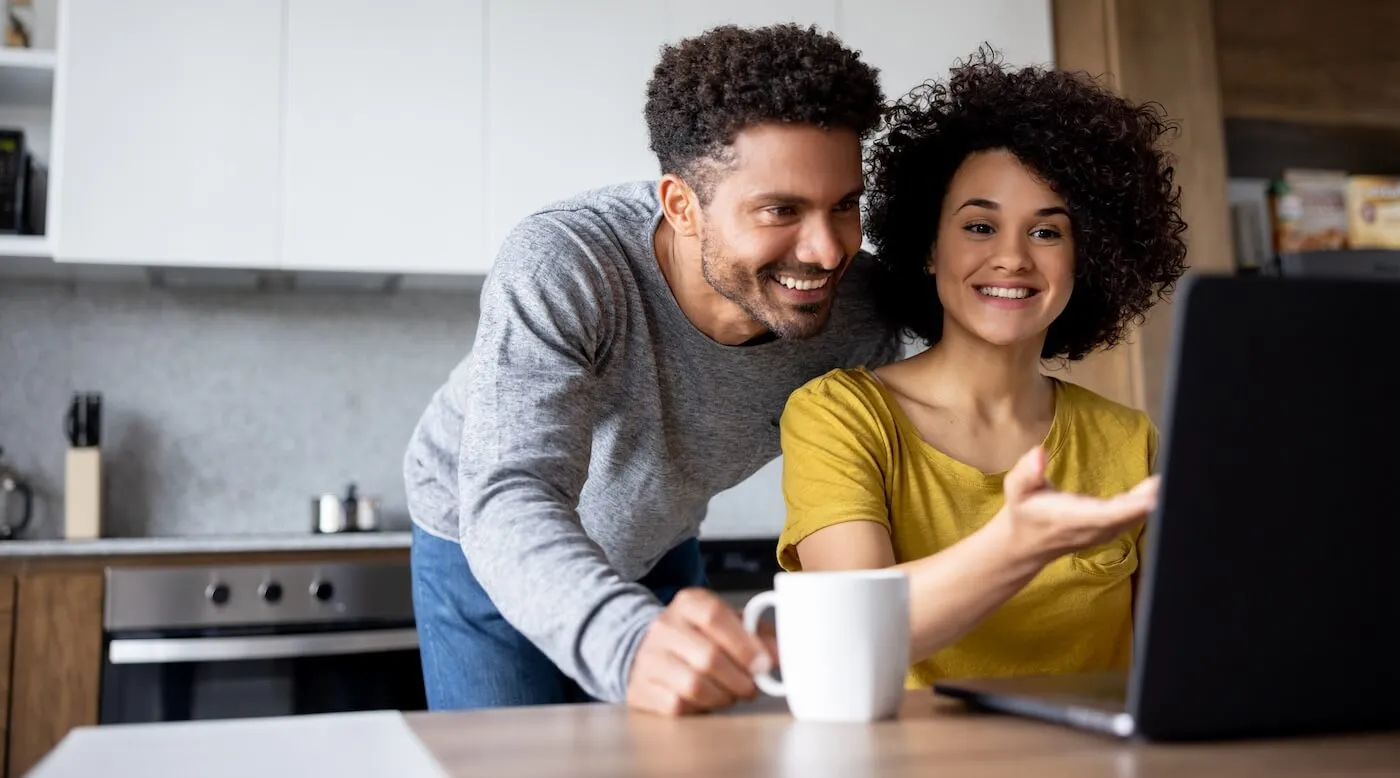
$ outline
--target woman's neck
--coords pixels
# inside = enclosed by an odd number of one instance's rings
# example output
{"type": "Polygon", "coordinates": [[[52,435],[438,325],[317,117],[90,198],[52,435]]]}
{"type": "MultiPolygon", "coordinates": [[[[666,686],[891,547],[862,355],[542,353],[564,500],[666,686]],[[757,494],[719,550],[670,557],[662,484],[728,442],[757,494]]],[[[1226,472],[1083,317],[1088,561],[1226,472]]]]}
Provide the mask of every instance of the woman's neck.
{"type": "Polygon", "coordinates": [[[956,327],[945,325],[942,338],[931,349],[913,358],[920,362],[917,371],[930,379],[918,382],[925,388],[922,401],[949,409],[962,418],[991,425],[1043,418],[1054,403],[1052,382],[1041,373],[1040,352],[1044,337],[1010,346],[1002,346],[989,343],[956,327]]]}

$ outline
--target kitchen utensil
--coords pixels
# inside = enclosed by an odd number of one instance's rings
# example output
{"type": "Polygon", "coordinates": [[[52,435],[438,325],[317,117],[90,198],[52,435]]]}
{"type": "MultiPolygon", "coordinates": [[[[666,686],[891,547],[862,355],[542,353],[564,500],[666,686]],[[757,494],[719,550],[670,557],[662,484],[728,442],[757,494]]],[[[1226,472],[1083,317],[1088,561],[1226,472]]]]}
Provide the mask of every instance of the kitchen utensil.
{"type": "Polygon", "coordinates": [[[362,496],[357,499],[353,520],[355,531],[375,531],[379,528],[380,500],[376,497],[362,496]]]}
{"type": "Polygon", "coordinates": [[[360,496],[356,483],[352,483],[347,486],[344,498],[329,493],[321,495],[313,499],[313,533],[331,533],[351,531],[373,531],[378,529],[381,500],[373,496],[360,496]]]}
{"type": "MultiPolygon", "coordinates": [[[[32,518],[33,512],[33,488],[19,474],[9,469],[0,462],[0,539],[10,539],[26,528],[32,518]],[[12,500],[18,500],[20,505],[19,518],[12,524],[10,520],[13,513],[12,500]]],[[[3,457],[3,448],[0,448],[0,457],[3,457]]]]}
{"type": "Polygon", "coordinates": [[[71,447],[78,448],[98,447],[101,443],[102,395],[98,392],[75,392],[72,398],[65,419],[66,435],[71,447]]]}
{"type": "Polygon", "coordinates": [[[326,493],[314,498],[312,502],[313,522],[313,532],[325,534],[343,532],[348,528],[348,524],[345,504],[338,495],[326,493]]]}

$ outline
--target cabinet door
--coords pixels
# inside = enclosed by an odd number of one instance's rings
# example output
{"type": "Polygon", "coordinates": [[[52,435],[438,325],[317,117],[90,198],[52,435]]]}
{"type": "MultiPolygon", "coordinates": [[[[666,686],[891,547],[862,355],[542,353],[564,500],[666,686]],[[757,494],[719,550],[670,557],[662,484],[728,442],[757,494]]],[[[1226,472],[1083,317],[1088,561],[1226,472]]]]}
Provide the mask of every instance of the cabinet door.
{"type": "Polygon", "coordinates": [[[1053,36],[1050,0],[981,0],[971,3],[960,0],[864,0],[860,3],[844,3],[836,31],[848,45],[861,51],[864,59],[880,69],[882,86],[888,100],[897,99],[927,79],[945,80],[956,60],[968,58],[984,41],[1003,54],[1007,62],[1017,65],[1050,64],[1053,58],[1053,36]]]}
{"type": "Polygon", "coordinates": [[[472,273],[490,268],[483,235],[482,114],[485,0],[407,0],[390,4],[345,3],[341,0],[288,0],[286,129],[284,167],[283,267],[294,269],[397,272],[472,273]]]}
{"type": "Polygon", "coordinates": [[[489,250],[493,256],[503,237],[519,219],[550,202],[594,187],[659,176],[654,156],[649,149],[643,113],[646,85],[665,34],[665,5],[655,0],[512,0],[491,4],[488,24],[487,171],[489,250]]]}
{"type": "Polygon", "coordinates": [[[715,26],[731,23],[743,27],[752,27],[791,22],[804,26],[815,25],[822,31],[835,31],[838,0],[712,0],[702,3],[685,0],[667,0],[667,41],[672,42],[681,38],[695,36],[715,26]]]}
{"type": "Polygon", "coordinates": [[[121,0],[65,0],[61,5],[59,66],[57,71],[54,154],[56,255],[59,260],[143,264],[269,267],[277,264],[278,183],[283,19],[283,0],[121,0]]]}

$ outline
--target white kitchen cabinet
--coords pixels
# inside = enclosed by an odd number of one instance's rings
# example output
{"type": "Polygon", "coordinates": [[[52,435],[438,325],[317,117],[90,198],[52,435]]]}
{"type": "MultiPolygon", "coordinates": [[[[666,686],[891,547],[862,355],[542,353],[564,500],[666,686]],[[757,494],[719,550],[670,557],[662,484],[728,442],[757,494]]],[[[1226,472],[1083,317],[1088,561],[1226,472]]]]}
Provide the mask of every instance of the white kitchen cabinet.
{"type": "Polygon", "coordinates": [[[645,0],[586,0],[565,4],[543,0],[516,0],[489,3],[486,119],[488,215],[488,262],[504,237],[522,217],[547,204],[591,188],[629,180],[657,178],[660,169],[649,145],[644,116],[646,88],[663,45],[728,22],[746,26],[792,21],[833,29],[838,0],[722,0],[712,3],[645,0]]]}
{"type": "MultiPolygon", "coordinates": [[[[391,4],[347,3],[342,0],[287,0],[286,89],[283,170],[282,268],[293,270],[477,273],[490,269],[483,233],[486,192],[483,179],[484,0],[405,0],[391,4]]],[[[512,127],[526,117],[511,116],[512,127]]]]}
{"type": "Polygon", "coordinates": [[[667,42],[673,42],[685,37],[697,35],[715,26],[727,24],[749,27],[791,22],[804,26],[815,25],[825,31],[832,31],[836,28],[839,0],[712,0],[703,3],[683,0],[666,0],[667,42]]]}
{"type": "Polygon", "coordinates": [[[1053,26],[1050,0],[889,0],[844,0],[836,30],[846,44],[861,51],[863,59],[880,69],[882,86],[887,99],[893,101],[927,79],[945,80],[956,61],[968,58],[984,41],[1002,53],[1012,65],[1045,65],[1053,62],[1053,26]]]}
{"type": "Polygon", "coordinates": [[[60,5],[50,225],[58,260],[163,265],[266,267],[277,263],[284,5],[282,0],[120,0],[65,0],[60,5]]]}
{"type": "Polygon", "coordinates": [[[665,5],[657,0],[514,0],[491,3],[488,18],[488,77],[486,106],[488,259],[493,259],[502,239],[521,218],[548,203],[594,187],[659,175],[654,156],[649,150],[643,115],[646,85],[666,32],[665,5]]]}

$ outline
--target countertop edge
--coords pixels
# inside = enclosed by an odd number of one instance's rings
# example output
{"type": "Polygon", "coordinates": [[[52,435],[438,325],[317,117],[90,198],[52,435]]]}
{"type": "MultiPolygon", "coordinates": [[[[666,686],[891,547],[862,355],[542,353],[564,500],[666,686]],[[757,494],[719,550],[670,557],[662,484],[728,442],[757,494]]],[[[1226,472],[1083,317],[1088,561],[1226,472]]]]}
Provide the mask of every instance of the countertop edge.
{"type": "Polygon", "coordinates": [[[299,533],[250,535],[154,537],[150,538],[102,538],[90,540],[15,540],[0,542],[0,559],[35,559],[81,557],[107,557],[217,553],[298,552],[392,549],[408,549],[412,534],[408,531],[377,531],[328,534],[299,533]]]}

